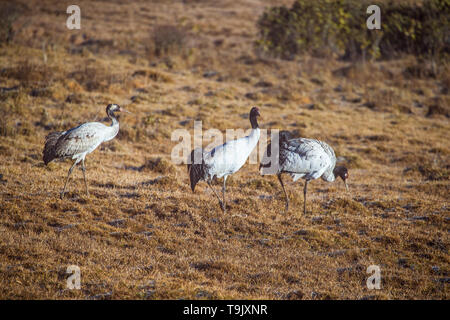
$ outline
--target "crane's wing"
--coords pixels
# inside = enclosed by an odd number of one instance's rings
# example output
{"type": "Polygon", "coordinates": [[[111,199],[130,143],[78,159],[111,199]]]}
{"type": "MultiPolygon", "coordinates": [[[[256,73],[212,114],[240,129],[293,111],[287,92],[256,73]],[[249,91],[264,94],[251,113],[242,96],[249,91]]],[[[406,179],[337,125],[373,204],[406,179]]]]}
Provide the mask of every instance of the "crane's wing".
{"type": "Polygon", "coordinates": [[[93,122],[91,123],[86,123],[62,133],[55,146],[55,153],[58,158],[67,157],[71,157],[77,154],[91,152],[103,142],[104,138],[104,131],[107,127],[100,123],[93,122]]]}
{"type": "Polygon", "coordinates": [[[229,164],[233,155],[234,144],[231,141],[215,147],[208,152],[204,152],[204,161],[208,166],[212,175],[220,175],[228,171],[229,164]]]}
{"type": "Polygon", "coordinates": [[[245,163],[252,149],[248,148],[248,137],[246,137],[235,140],[228,141],[220,146],[216,146],[204,155],[204,159],[206,164],[210,167],[210,173],[220,178],[225,175],[234,173],[240,169],[245,163]]]}
{"type": "Polygon", "coordinates": [[[301,177],[305,177],[307,179],[316,179],[322,176],[322,175],[329,167],[334,166],[334,164],[328,150],[325,149],[321,141],[311,139],[300,138],[288,140],[287,142],[281,144],[279,160],[281,171],[291,173],[291,176],[296,180],[301,177]]]}

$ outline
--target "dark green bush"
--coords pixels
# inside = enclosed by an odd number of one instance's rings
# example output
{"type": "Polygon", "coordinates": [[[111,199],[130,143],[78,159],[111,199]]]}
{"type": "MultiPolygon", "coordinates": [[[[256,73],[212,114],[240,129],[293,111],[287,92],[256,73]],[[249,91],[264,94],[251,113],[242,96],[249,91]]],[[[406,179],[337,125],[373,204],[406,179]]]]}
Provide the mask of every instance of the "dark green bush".
{"type": "Polygon", "coordinates": [[[366,0],[297,0],[290,9],[284,6],[268,8],[258,20],[259,38],[256,42],[258,50],[286,59],[291,59],[297,55],[304,53],[316,55],[325,55],[336,54],[344,58],[350,59],[362,57],[383,58],[390,58],[403,53],[410,53],[419,55],[446,56],[450,50],[450,0],[436,0],[418,1],[414,3],[410,1],[385,1],[380,4],[381,12],[381,30],[369,30],[366,25],[366,21],[369,16],[366,12],[367,8],[374,1],[366,0]]]}
{"type": "Polygon", "coordinates": [[[383,41],[380,42],[380,50],[383,56],[387,57],[405,52],[419,55],[440,56],[450,53],[450,30],[449,26],[450,16],[450,0],[429,0],[420,5],[410,5],[406,3],[400,3],[393,6],[387,6],[384,11],[385,21],[383,24],[383,41]]]}

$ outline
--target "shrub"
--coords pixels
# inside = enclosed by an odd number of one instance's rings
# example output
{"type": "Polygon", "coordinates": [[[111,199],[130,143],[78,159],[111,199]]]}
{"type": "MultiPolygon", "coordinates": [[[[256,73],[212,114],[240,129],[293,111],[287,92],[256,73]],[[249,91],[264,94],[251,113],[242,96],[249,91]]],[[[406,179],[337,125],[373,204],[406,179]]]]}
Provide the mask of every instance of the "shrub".
{"type": "Polygon", "coordinates": [[[398,54],[407,53],[437,57],[446,56],[450,51],[449,23],[450,19],[450,0],[431,0],[413,3],[406,1],[385,2],[380,5],[381,11],[381,30],[369,30],[366,25],[367,14],[366,10],[372,1],[364,0],[297,0],[290,9],[284,6],[268,8],[258,20],[259,38],[256,43],[256,47],[262,51],[286,59],[291,59],[297,55],[304,53],[319,55],[337,54],[348,59],[363,57],[382,58],[389,58],[398,54]]]}
{"type": "Polygon", "coordinates": [[[417,168],[418,170],[426,180],[436,181],[441,180],[448,180],[449,178],[450,169],[450,165],[437,167],[427,164],[422,164],[424,165],[419,165],[417,168]]]}
{"type": "Polygon", "coordinates": [[[14,21],[22,14],[25,9],[24,5],[6,2],[2,2],[0,5],[0,44],[4,43],[8,43],[12,41],[14,37],[15,33],[13,26],[14,21]]]}
{"type": "Polygon", "coordinates": [[[129,74],[125,73],[115,72],[112,71],[106,67],[101,65],[85,65],[84,67],[78,68],[79,69],[68,74],[68,78],[75,80],[79,84],[83,86],[86,90],[91,91],[97,91],[110,89],[114,84],[121,86],[123,88],[127,88],[129,84],[129,74]]]}
{"type": "Polygon", "coordinates": [[[435,57],[450,53],[450,28],[449,24],[450,18],[450,0],[429,0],[420,5],[417,4],[413,5],[400,2],[385,8],[382,17],[386,17],[382,23],[383,31],[383,38],[379,45],[382,55],[389,56],[404,52],[435,57]]]}
{"type": "Polygon", "coordinates": [[[143,166],[142,165],[141,170],[145,170],[148,169],[148,170],[160,173],[166,174],[170,173],[174,171],[174,168],[170,161],[167,161],[167,160],[160,157],[156,157],[158,158],[152,158],[147,160],[143,166]]]}
{"type": "Polygon", "coordinates": [[[155,56],[159,57],[175,53],[179,53],[185,47],[186,32],[178,27],[170,25],[161,25],[154,28],[152,37],[153,43],[153,49],[155,56]]]}

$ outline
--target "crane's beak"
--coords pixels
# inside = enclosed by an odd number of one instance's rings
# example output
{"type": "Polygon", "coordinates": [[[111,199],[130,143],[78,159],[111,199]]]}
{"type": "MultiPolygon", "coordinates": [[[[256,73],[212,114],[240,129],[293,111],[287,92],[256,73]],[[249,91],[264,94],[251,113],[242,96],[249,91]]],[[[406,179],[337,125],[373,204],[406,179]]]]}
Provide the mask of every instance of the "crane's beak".
{"type": "Polygon", "coordinates": [[[344,182],[347,192],[349,191],[349,188],[346,180],[344,180],[344,182]]]}
{"type": "Polygon", "coordinates": [[[120,107],[120,111],[123,112],[125,112],[131,114],[133,113],[127,110],[122,107],[120,107]]]}

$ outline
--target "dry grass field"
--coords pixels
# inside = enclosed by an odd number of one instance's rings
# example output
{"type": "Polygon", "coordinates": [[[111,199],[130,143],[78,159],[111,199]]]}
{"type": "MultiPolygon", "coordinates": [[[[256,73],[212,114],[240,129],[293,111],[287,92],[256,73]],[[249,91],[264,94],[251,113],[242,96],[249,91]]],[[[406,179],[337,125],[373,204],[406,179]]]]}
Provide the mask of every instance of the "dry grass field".
{"type": "MultiPolygon", "coordinates": [[[[18,13],[13,40],[0,46],[0,299],[449,299],[450,155],[450,70],[448,61],[437,66],[412,56],[363,64],[308,56],[289,61],[260,56],[253,48],[257,33],[256,22],[266,7],[281,3],[277,1],[249,0],[199,1],[76,1],[81,9],[81,30],[66,29],[67,3],[61,0],[1,1],[0,5],[18,13]],[[303,182],[287,182],[291,203],[289,214],[284,213],[284,194],[275,176],[260,176],[257,164],[247,164],[227,181],[228,209],[225,215],[204,181],[192,194],[185,165],[173,165],[170,154],[177,141],[170,141],[174,129],[185,129],[193,133],[194,120],[203,120],[203,129],[216,128],[224,132],[228,128],[249,129],[248,112],[251,106],[259,106],[262,117],[259,125],[264,129],[287,129],[299,135],[328,141],[349,168],[349,193],[340,180],[330,184],[318,179],[309,184],[308,213],[303,215],[303,182]],[[120,115],[120,132],[115,139],[102,145],[85,159],[90,195],[85,194],[81,169],[74,171],[65,200],[58,197],[71,162],[52,162],[46,167],[41,159],[46,134],[52,131],[62,131],[88,121],[108,122],[104,109],[108,103],[117,103],[133,113],[120,115]],[[368,290],[366,267],[377,264],[381,270],[381,290],[368,290]],[[72,264],[81,268],[81,290],[68,290],[66,268],[72,264]]],[[[213,186],[220,191],[221,180],[213,186]]]]}

